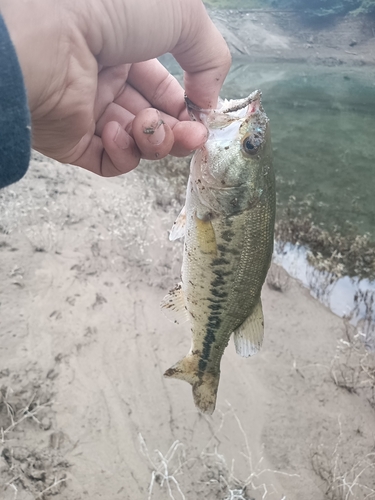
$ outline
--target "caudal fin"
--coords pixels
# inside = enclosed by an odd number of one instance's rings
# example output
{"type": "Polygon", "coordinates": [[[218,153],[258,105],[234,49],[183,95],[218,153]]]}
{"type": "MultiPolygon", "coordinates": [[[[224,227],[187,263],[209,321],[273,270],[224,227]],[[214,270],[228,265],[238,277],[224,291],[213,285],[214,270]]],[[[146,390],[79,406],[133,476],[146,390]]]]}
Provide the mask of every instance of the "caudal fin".
{"type": "Polygon", "coordinates": [[[220,372],[212,373],[198,370],[199,357],[189,354],[174,365],[165,372],[163,376],[184,380],[192,385],[192,387],[194,402],[197,407],[202,413],[211,414],[214,412],[220,376],[220,372]]]}

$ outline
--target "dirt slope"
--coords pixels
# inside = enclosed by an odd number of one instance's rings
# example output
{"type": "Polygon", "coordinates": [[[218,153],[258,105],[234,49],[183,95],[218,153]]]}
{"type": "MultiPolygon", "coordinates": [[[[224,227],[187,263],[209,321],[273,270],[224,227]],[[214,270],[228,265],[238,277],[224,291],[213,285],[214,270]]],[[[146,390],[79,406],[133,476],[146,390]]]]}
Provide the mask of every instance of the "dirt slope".
{"type": "Polygon", "coordinates": [[[268,62],[277,61],[304,62],[333,66],[345,64],[356,66],[375,65],[375,20],[364,16],[351,16],[323,21],[319,20],[314,22],[302,18],[298,13],[283,11],[263,11],[211,10],[210,15],[226,40],[234,58],[243,60],[268,62]]]}

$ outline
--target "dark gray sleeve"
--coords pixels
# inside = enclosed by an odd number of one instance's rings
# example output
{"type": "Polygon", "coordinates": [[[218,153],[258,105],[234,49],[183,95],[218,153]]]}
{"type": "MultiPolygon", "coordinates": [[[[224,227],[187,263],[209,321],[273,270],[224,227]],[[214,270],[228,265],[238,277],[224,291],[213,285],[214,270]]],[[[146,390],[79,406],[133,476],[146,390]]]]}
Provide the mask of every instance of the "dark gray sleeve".
{"type": "Polygon", "coordinates": [[[30,117],[22,74],[16,53],[3,19],[0,14],[0,189],[19,180],[25,173],[28,167],[30,156],[30,139],[31,135],[30,122],[30,117]]]}

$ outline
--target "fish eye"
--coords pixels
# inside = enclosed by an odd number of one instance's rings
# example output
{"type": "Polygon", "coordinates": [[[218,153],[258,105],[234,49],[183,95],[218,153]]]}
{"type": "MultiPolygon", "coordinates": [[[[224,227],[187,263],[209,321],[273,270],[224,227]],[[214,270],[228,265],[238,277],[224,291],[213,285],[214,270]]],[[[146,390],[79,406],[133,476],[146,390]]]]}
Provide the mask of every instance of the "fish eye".
{"type": "Polygon", "coordinates": [[[242,144],[243,150],[245,154],[250,155],[255,155],[258,151],[260,145],[260,141],[255,138],[254,138],[249,135],[248,135],[243,139],[242,144]]]}

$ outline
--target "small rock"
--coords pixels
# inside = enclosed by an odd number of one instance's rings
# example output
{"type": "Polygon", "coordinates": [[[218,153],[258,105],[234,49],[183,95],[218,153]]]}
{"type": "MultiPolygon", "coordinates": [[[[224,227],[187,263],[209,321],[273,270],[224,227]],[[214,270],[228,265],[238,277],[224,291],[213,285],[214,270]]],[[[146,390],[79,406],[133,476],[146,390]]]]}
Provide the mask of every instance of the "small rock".
{"type": "Polygon", "coordinates": [[[53,432],[50,437],[50,448],[55,449],[55,450],[60,449],[64,442],[65,438],[63,432],[59,431],[55,432],[53,432]]]}
{"type": "Polygon", "coordinates": [[[44,417],[41,421],[41,427],[46,431],[50,429],[52,425],[51,421],[48,417],[44,417]]]}

